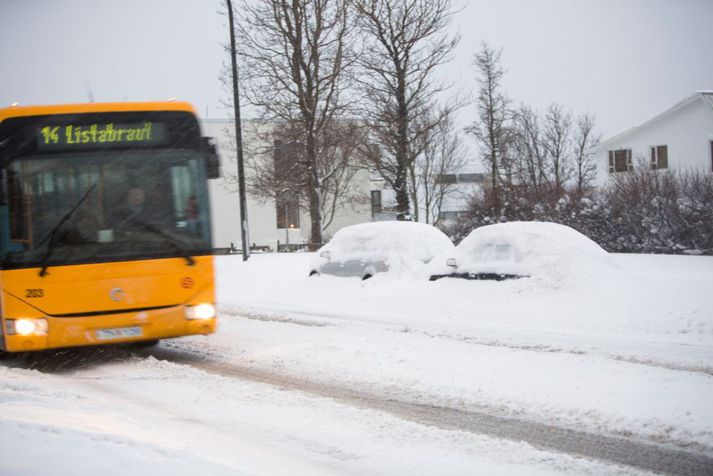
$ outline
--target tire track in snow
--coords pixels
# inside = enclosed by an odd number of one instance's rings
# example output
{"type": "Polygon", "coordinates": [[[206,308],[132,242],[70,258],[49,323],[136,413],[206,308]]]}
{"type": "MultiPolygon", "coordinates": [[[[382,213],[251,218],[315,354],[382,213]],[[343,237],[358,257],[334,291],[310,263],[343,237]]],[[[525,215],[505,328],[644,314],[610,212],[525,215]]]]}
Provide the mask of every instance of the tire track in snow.
{"type": "Polygon", "coordinates": [[[713,367],[700,365],[692,365],[663,361],[659,361],[649,358],[630,355],[622,355],[604,351],[594,352],[573,347],[569,348],[544,344],[520,344],[505,342],[494,339],[487,339],[456,334],[440,333],[434,333],[409,327],[405,329],[401,327],[397,332],[408,333],[416,333],[434,338],[450,340],[470,344],[491,347],[498,347],[516,350],[547,353],[561,353],[575,355],[592,355],[604,357],[613,360],[635,364],[672,370],[698,373],[713,376],[713,367]]]}
{"type": "Polygon", "coordinates": [[[390,332],[419,334],[427,337],[452,341],[473,345],[504,348],[531,352],[550,353],[561,353],[575,355],[593,355],[617,361],[677,371],[693,372],[713,376],[713,366],[690,364],[657,359],[650,356],[626,355],[620,353],[602,350],[598,351],[587,350],[573,346],[569,347],[534,343],[517,343],[441,331],[434,332],[419,328],[413,325],[397,326],[385,319],[377,320],[365,319],[361,316],[344,313],[326,316],[317,312],[281,309],[270,310],[256,307],[254,310],[223,310],[222,314],[240,318],[269,322],[275,322],[313,327],[327,327],[336,325],[328,321],[335,319],[342,321],[377,325],[386,327],[390,332]],[[304,316],[303,320],[292,316],[304,316]]]}
{"type": "Polygon", "coordinates": [[[207,372],[227,377],[238,378],[275,386],[288,390],[301,392],[338,401],[360,408],[381,411],[406,420],[447,430],[457,430],[516,441],[523,441],[535,447],[633,467],[660,473],[685,476],[692,475],[713,474],[713,456],[676,449],[614,436],[606,436],[529,421],[492,415],[485,413],[404,401],[382,397],[342,387],[293,378],[266,371],[219,362],[194,353],[160,347],[140,353],[176,363],[189,365],[207,372]]]}

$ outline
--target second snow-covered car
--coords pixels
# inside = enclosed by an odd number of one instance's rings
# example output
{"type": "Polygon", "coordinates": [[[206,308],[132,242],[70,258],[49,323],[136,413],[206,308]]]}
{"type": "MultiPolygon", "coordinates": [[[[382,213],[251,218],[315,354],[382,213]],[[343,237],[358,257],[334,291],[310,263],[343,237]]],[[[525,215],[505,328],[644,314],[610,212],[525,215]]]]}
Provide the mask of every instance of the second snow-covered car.
{"type": "Polygon", "coordinates": [[[548,222],[509,222],[476,228],[450,253],[438,256],[429,266],[430,281],[446,277],[454,277],[475,280],[504,280],[531,277],[549,281],[553,284],[575,279],[584,275],[602,272],[609,272],[616,267],[606,251],[586,236],[567,226],[548,222]]]}
{"type": "Polygon", "coordinates": [[[454,246],[449,238],[439,230],[430,225],[419,223],[399,221],[385,221],[359,224],[346,227],[338,231],[329,243],[318,250],[310,265],[310,276],[325,274],[347,277],[358,277],[366,280],[377,273],[388,272],[423,273],[425,265],[438,255],[452,251],[454,246]]]}

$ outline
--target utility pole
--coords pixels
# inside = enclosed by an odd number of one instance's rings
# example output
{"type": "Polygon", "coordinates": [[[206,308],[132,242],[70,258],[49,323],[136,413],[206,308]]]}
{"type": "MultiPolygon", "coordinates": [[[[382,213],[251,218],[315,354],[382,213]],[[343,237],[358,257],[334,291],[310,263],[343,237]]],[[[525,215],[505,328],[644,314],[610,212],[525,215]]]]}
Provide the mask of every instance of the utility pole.
{"type": "Polygon", "coordinates": [[[243,148],[238,83],[238,76],[236,54],[236,47],[232,4],[232,0],[226,0],[228,9],[231,51],[232,73],[235,125],[235,131],[237,150],[238,184],[239,190],[239,200],[241,224],[242,256],[243,261],[247,261],[250,255],[250,250],[248,236],[248,225],[246,201],[243,148]]]}

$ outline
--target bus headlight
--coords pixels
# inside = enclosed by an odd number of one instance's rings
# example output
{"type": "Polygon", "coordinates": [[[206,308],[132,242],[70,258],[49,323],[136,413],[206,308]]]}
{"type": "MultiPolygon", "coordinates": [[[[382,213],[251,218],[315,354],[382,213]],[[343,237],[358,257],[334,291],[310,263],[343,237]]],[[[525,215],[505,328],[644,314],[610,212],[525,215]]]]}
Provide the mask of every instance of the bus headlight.
{"type": "Polygon", "coordinates": [[[214,318],[216,315],[216,310],[213,304],[204,303],[193,306],[186,306],[185,311],[185,318],[192,320],[206,320],[214,318]]]}
{"type": "Polygon", "coordinates": [[[10,335],[16,334],[24,336],[31,335],[43,335],[47,334],[48,328],[48,323],[46,319],[40,318],[38,319],[23,318],[19,319],[6,321],[6,329],[10,335]]]}

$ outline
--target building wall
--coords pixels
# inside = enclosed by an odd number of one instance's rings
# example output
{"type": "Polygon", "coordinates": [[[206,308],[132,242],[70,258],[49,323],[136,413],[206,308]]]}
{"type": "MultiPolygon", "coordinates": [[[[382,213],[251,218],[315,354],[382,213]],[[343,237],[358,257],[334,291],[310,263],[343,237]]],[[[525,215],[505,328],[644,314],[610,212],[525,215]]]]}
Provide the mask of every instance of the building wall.
{"type": "MultiPolygon", "coordinates": [[[[209,189],[211,204],[214,246],[218,248],[228,248],[232,242],[237,248],[241,248],[239,205],[237,185],[228,181],[226,177],[237,174],[237,165],[233,143],[233,121],[225,119],[202,119],[201,124],[203,135],[215,138],[221,160],[221,178],[210,181],[209,189]]],[[[249,241],[251,245],[275,247],[280,243],[300,244],[309,242],[310,228],[309,214],[304,212],[300,213],[300,227],[292,229],[277,229],[276,206],[274,200],[266,200],[252,196],[248,192],[247,201],[247,211],[249,226],[249,241]]],[[[357,182],[363,191],[364,201],[338,211],[333,223],[325,230],[325,239],[331,237],[338,229],[352,224],[370,221],[368,173],[359,171],[357,182]]],[[[254,134],[250,134],[250,128],[243,128],[243,141],[247,144],[258,139],[254,134]]]]}
{"type": "MultiPolygon", "coordinates": [[[[209,181],[209,189],[213,228],[213,238],[214,246],[218,248],[228,248],[232,242],[237,248],[241,248],[241,237],[238,193],[236,184],[229,183],[226,178],[229,174],[237,174],[237,167],[232,144],[232,137],[229,133],[233,126],[231,120],[205,119],[201,121],[203,135],[215,138],[221,160],[221,178],[209,181]]],[[[248,195],[247,206],[247,211],[249,226],[249,243],[261,246],[268,246],[271,239],[276,240],[277,233],[274,202],[264,202],[248,195]]]]}
{"type": "Polygon", "coordinates": [[[601,147],[596,149],[597,171],[597,183],[605,184],[610,177],[608,151],[620,149],[632,149],[632,160],[634,167],[641,160],[650,165],[650,146],[668,145],[668,168],[676,170],[696,170],[711,173],[711,147],[710,143],[713,139],[713,109],[701,100],[696,100],[622,137],[614,141],[605,143],[601,147]]]}
{"type": "MultiPolygon", "coordinates": [[[[371,221],[370,188],[369,173],[365,170],[361,170],[356,173],[354,178],[357,189],[361,191],[360,193],[361,199],[353,202],[350,206],[338,210],[329,226],[324,231],[324,239],[329,240],[341,228],[358,223],[363,223],[371,221]]],[[[305,214],[303,223],[309,224],[309,216],[305,214]]],[[[305,227],[305,232],[309,234],[309,229],[305,227]]]]}

